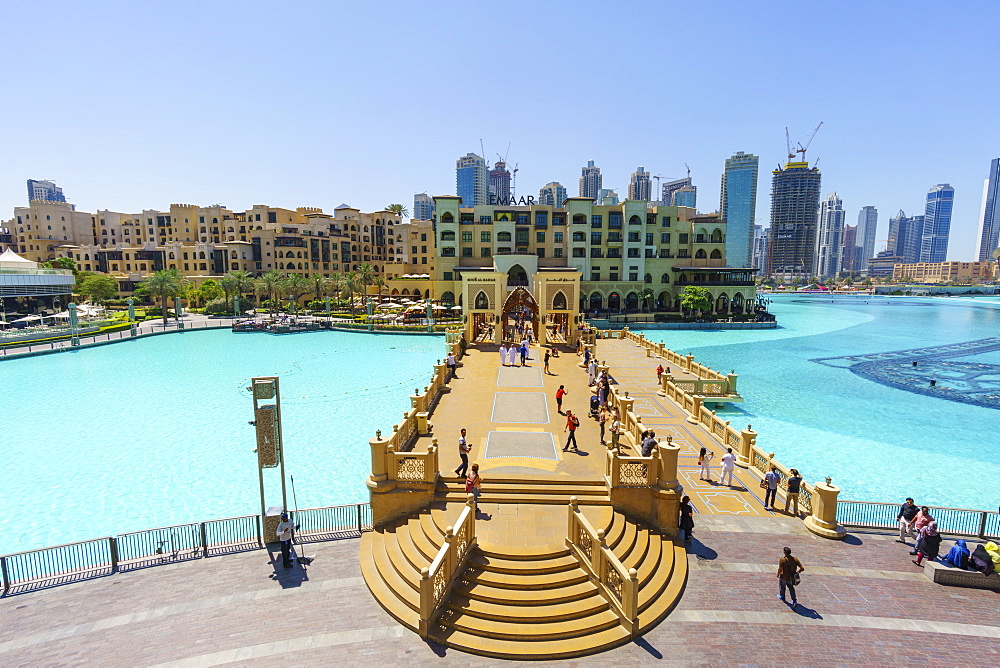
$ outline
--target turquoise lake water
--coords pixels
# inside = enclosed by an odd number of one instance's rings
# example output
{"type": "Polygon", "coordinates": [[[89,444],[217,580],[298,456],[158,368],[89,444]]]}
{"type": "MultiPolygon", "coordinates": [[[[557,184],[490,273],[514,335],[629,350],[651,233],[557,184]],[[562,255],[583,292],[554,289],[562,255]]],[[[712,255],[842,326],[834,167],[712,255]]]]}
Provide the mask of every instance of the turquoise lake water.
{"type": "MultiPolygon", "coordinates": [[[[96,348],[0,362],[4,391],[0,483],[8,508],[0,517],[0,554],[173,524],[258,513],[259,501],[252,400],[245,388],[253,376],[279,375],[287,473],[293,475],[300,508],[368,501],[364,480],[370,469],[368,438],[400,421],[414,389],[429,383],[435,361],[444,355],[443,337],[322,332],[277,336],[215,330],[163,335],[96,348]]],[[[280,494],[268,499],[280,505],[280,494]]]]}
{"type": "MultiPolygon", "coordinates": [[[[924,395],[884,385],[841,368],[816,363],[813,359],[890,352],[944,345],[1000,336],[1000,299],[884,298],[813,298],[775,294],[771,307],[781,327],[776,330],[717,331],[645,331],[646,336],[679,352],[693,352],[697,360],[721,371],[737,370],[739,391],[746,400],[718,412],[741,427],[751,423],[758,434],[758,444],[785,465],[798,468],[810,482],[829,476],[842,490],[840,498],[897,502],[910,495],[920,504],[995,510],[1000,503],[1000,411],[924,395]]],[[[1000,353],[994,351],[975,355],[948,357],[948,361],[1000,365],[1000,353]]],[[[929,362],[920,361],[920,372],[936,378],[929,362]]]]}
{"type": "MultiPolygon", "coordinates": [[[[280,375],[288,474],[294,475],[300,508],[368,501],[364,480],[371,466],[367,438],[399,421],[414,388],[425,385],[444,348],[442,337],[319,332],[281,336],[230,333],[224,330],[172,334],[73,352],[0,362],[3,387],[0,485],[9,508],[0,517],[0,554],[164,525],[259,513],[252,405],[246,386],[251,376],[280,375]]],[[[780,329],[736,331],[647,331],[646,335],[719,370],[736,369],[745,402],[719,412],[738,425],[753,424],[760,445],[815,482],[829,475],[842,490],[841,498],[892,501],[911,495],[921,504],[993,509],[1000,503],[999,411],[896,389],[813,359],[890,352],[1000,336],[1000,300],[924,298],[808,298],[776,294],[772,304],[780,329]]],[[[1000,350],[947,360],[1000,366],[1000,350]]]]}

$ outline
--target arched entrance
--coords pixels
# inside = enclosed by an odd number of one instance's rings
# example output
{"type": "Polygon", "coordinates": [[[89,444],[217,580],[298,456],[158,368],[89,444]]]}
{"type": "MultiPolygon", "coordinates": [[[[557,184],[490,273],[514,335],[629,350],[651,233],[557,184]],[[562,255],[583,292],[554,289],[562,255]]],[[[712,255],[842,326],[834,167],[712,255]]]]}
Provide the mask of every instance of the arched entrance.
{"type": "Polygon", "coordinates": [[[619,292],[612,292],[608,298],[608,311],[621,311],[621,298],[619,292]]]}
{"type": "Polygon", "coordinates": [[[538,341],[538,306],[532,295],[522,287],[518,287],[510,293],[505,302],[502,309],[504,340],[509,341],[519,341],[530,332],[531,340],[538,341]]]}
{"type": "Polygon", "coordinates": [[[519,264],[514,264],[507,273],[507,287],[528,287],[528,278],[527,273],[523,267],[519,264]]]}

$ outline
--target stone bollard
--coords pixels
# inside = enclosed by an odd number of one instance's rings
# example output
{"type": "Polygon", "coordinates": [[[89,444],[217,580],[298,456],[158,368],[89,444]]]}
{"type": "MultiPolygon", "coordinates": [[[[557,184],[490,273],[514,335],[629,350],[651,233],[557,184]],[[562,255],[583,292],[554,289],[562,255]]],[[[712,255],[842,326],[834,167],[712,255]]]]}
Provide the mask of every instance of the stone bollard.
{"type": "Polygon", "coordinates": [[[732,395],[737,394],[737,385],[738,373],[737,375],[734,370],[727,375],[728,381],[728,393],[732,395]]]}
{"type": "Polygon", "coordinates": [[[832,484],[831,478],[827,477],[825,482],[818,483],[813,486],[813,492],[811,502],[811,514],[805,519],[804,523],[807,529],[815,534],[825,538],[834,539],[842,539],[846,534],[846,529],[838,525],[836,519],[838,494],[840,489],[832,484]]]}
{"type": "Polygon", "coordinates": [[[387,480],[388,474],[386,459],[387,449],[389,441],[381,439],[381,432],[378,431],[375,438],[371,438],[369,441],[371,452],[371,474],[368,482],[377,485],[387,480]]]}
{"type": "Polygon", "coordinates": [[[693,354],[689,354],[685,357],[686,365],[686,371],[690,372],[694,364],[694,358],[693,354]]]}
{"type": "Polygon", "coordinates": [[[416,412],[416,427],[418,435],[426,435],[430,432],[429,423],[429,415],[426,411],[416,412]]]}
{"type": "Polygon", "coordinates": [[[700,414],[704,398],[703,396],[695,394],[696,395],[692,395],[693,404],[692,411],[686,419],[686,421],[692,424],[700,424],[700,414]]]}
{"type": "Polygon", "coordinates": [[[752,430],[752,425],[748,424],[747,429],[740,430],[740,445],[737,463],[741,468],[749,468],[752,464],[752,447],[758,433],[752,430]]]}
{"type": "Polygon", "coordinates": [[[673,376],[666,372],[661,375],[660,382],[660,387],[657,391],[658,396],[667,396],[667,383],[673,380],[673,376]]]}

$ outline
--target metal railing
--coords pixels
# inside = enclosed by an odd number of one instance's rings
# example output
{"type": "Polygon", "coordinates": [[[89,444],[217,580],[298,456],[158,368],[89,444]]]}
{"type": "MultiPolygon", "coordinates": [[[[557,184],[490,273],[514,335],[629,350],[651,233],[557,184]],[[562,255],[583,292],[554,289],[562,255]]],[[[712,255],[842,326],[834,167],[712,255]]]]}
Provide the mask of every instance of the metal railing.
{"type": "MultiPolygon", "coordinates": [[[[174,321],[170,321],[165,328],[158,324],[152,329],[140,329],[133,338],[130,329],[124,329],[114,332],[96,335],[80,335],[80,346],[71,346],[70,339],[62,339],[55,341],[43,341],[36,343],[27,342],[23,345],[10,345],[0,349],[0,359],[7,357],[19,357],[52,351],[67,351],[95,345],[101,345],[122,340],[127,340],[162,334],[197,330],[231,328],[233,322],[218,320],[182,322],[183,328],[174,321]]],[[[64,331],[56,335],[66,335],[64,331]]]]}
{"type": "MultiPolygon", "coordinates": [[[[5,596],[133,570],[188,560],[263,548],[265,543],[260,515],[244,516],[157,528],[7,555],[0,557],[0,593],[5,596]]],[[[301,526],[295,537],[297,543],[316,542],[357,536],[372,527],[371,504],[364,503],[299,510],[293,513],[295,522],[301,526]]]]}
{"type": "MultiPolygon", "coordinates": [[[[938,530],[942,533],[986,539],[1000,539],[1000,512],[928,506],[931,514],[938,523],[938,530]]],[[[837,522],[843,526],[888,529],[895,529],[898,525],[896,518],[900,508],[899,504],[876,502],[840,500],[837,505],[837,522]]]]}

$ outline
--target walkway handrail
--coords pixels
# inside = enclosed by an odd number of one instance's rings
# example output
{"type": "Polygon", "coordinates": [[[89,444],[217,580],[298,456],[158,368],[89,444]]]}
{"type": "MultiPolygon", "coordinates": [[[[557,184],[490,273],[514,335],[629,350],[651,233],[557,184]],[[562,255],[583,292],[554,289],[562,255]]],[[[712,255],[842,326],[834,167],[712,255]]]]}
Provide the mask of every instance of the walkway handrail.
{"type": "MultiPolygon", "coordinates": [[[[939,532],[953,535],[976,537],[982,539],[1000,539],[1000,512],[981,510],[928,506],[932,516],[937,520],[939,532]]],[[[894,529],[899,525],[896,519],[901,504],[877,502],[846,500],[840,500],[837,509],[837,522],[845,526],[885,529],[894,529]]]]}
{"type": "Polygon", "coordinates": [[[445,532],[445,541],[429,566],[422,569],[419,586],[419,632],[422,637],[427,638],[446,599],[458,577],[464,569],[472,548],[476,546],[477,542],[475,531],[476,507],[473,494],[469,494],[465,506],[462,510],[454,527],[448,526],[445,532]]]}
{"type": "MultiPolygon", "coordinates": [[[[15,590],[23,591],[107,575],[123,571],[260,548],[276,537],[263,537],[260,514],[242,516],[150,529],[0,556],[0,584],[4,596],[15,590]]],[[[317,540],[357,533],[371,528],[371,506],[366,503],[306,509],[293,513],[300,530],[296,532],[296,541],[301,543],[310,538],[317,540]]]]}
{"type": "Polygon", "coordinates": [[[638,456],[623,456],[613,449],[608,449],[607,454],[607,465],[606,470],[607,482],[612,488],[623,487],[653,487],[658,483],[660,475],[659,467],[660,463],[659,456],[642,457],[638,456]]]}
{"type": "Polygon", "coordinates": [[[639,629],[638,612],[638,574],[636,569],[626,569],[606,543],[604,530],[595,530],[580,511],[576,497],[571,497],[568,516],[569,522],[566,543],[572,555],[576,557],[581,566],[620,619],[622,624],[632,637],[636,637],[639,629]]]}
{"type": "Polygon", "coordinates": [[[695,362],[693,354],[683,355],[665,347],[663,343],[656,343],[647,339],[643,333],[636,334],[627,328],[621,330],[620,338],[627,339],[646,349],[649,355],[657,355],[665,358],[668,364],[672,364],[683,370],[695,375],[698,379],[724,381],[728,380],[728,375],[714,370],[707,366],[695,362]]]}
{"type": "Polygon", "coordinates": [[[390,448],[386,453],[388,461],[387,470],[391,480],[402,482],[414,482],[435,483],[439,468],[437,447],[433,444],[428,447],[427,452],[396,452],[390,448]]]}

